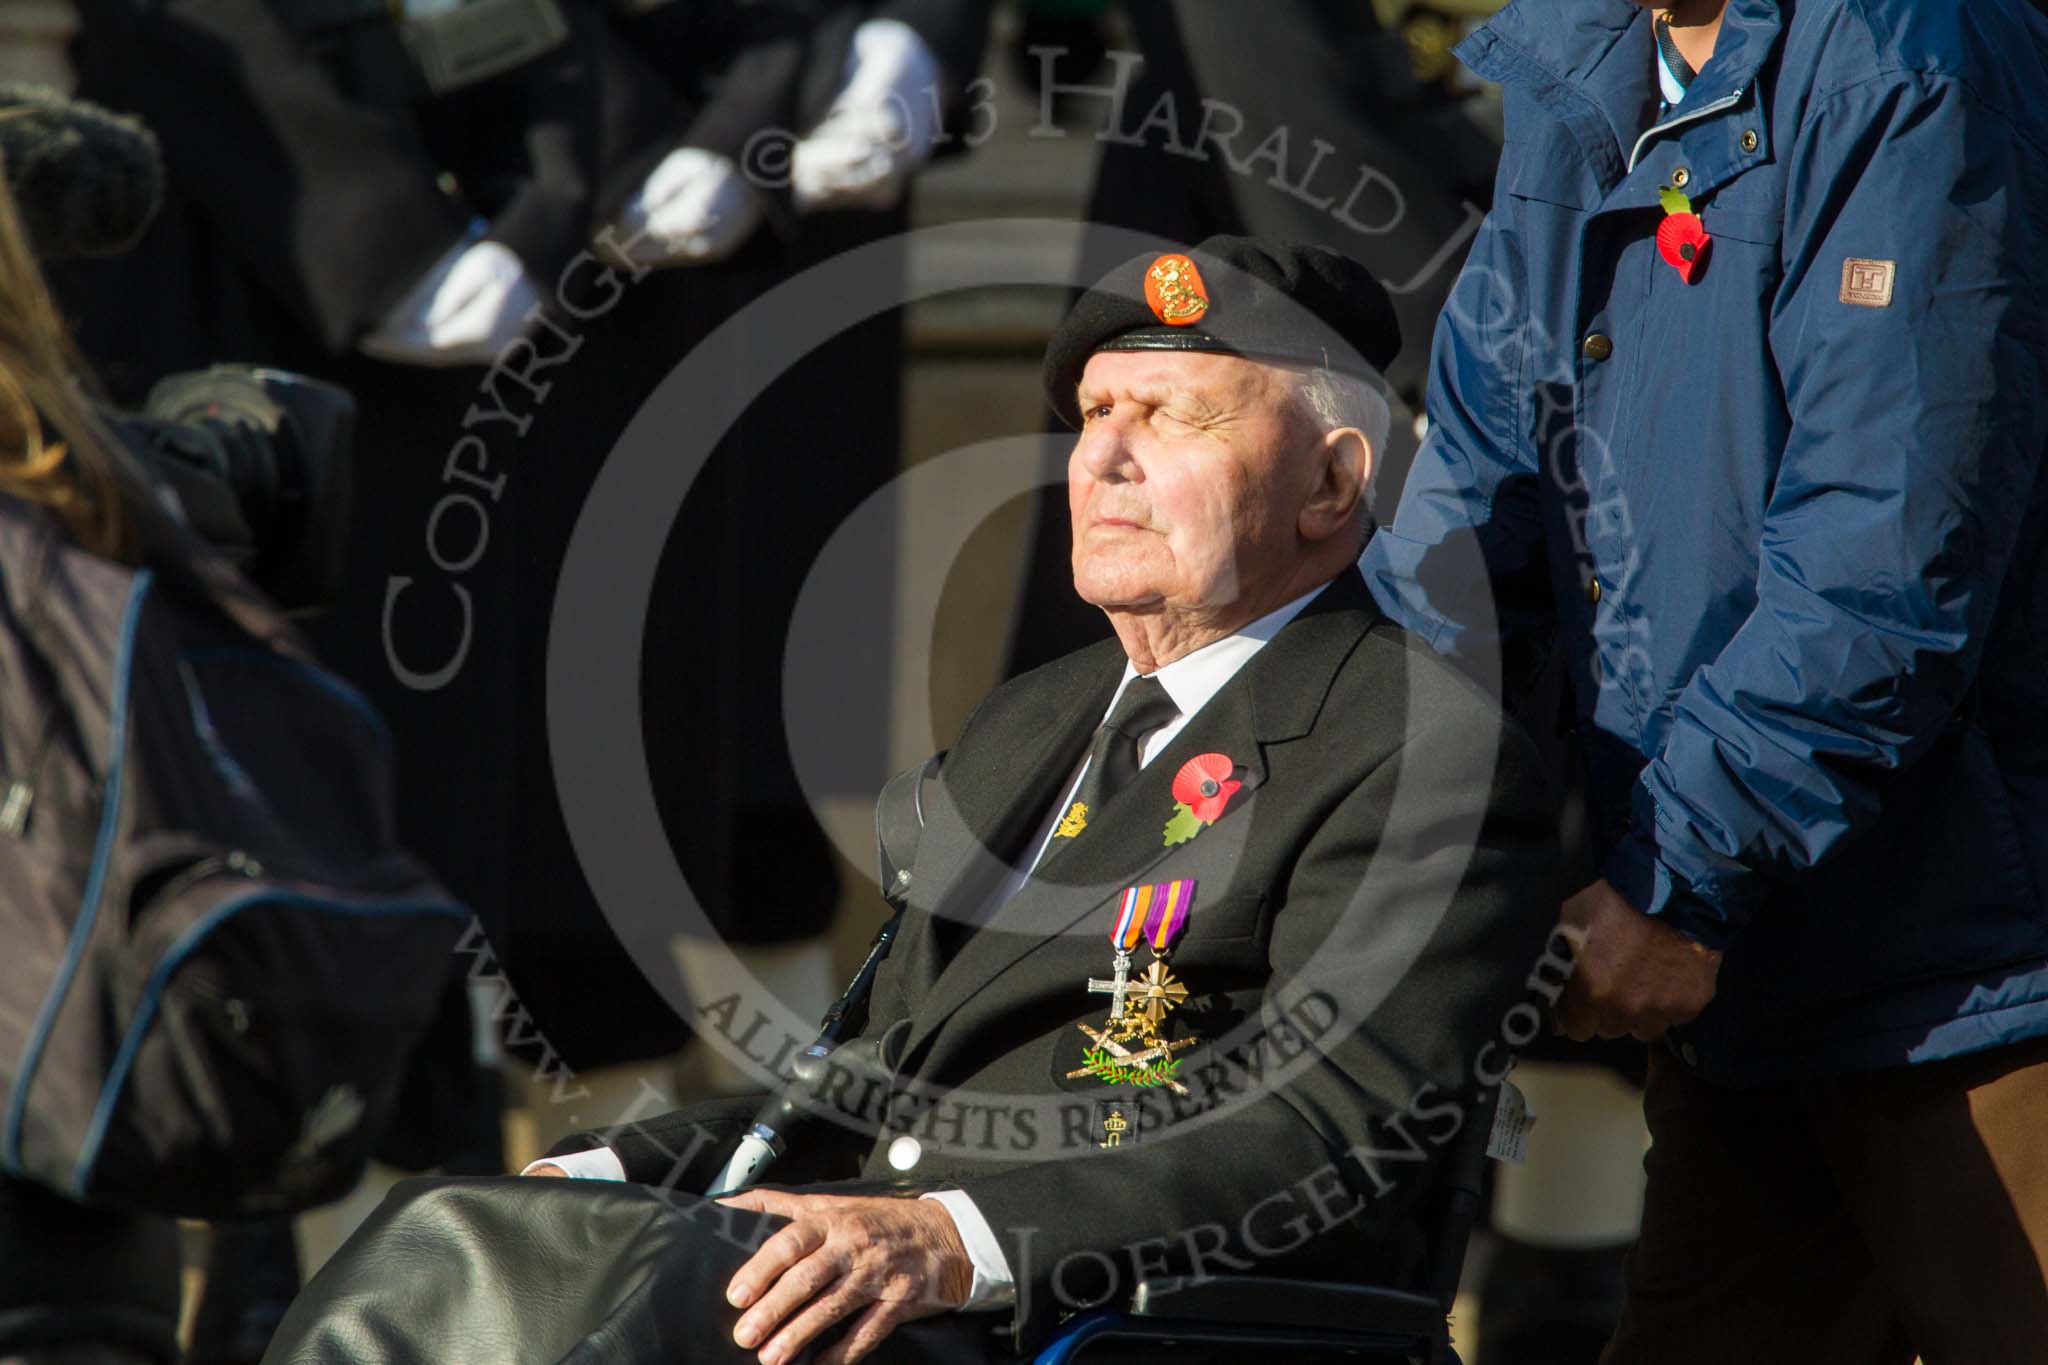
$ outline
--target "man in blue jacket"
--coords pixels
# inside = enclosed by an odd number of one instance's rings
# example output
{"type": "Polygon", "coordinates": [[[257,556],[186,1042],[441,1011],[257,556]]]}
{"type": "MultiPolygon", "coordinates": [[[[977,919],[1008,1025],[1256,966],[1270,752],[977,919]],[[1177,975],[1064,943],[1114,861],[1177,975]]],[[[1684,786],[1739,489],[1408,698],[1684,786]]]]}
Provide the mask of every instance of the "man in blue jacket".
{"type": "Polygon", "coordinates": [[[1495,204],[1435,335],[1427,438],[1393,523],[1375,536],[1363,564],[1384,608],[1445,651],[1482,657],[1551,638],[1563,652],[1599,876],[1562,910],[1588,937],[1557,1020],[1566,1033],[1651,1039],[1649,1196],[1612,1363],[1785,1359],[1871,1362],[2048,1360],[2048,547],[2048,25],[2024,0],[1689,0],[1655,13],[1629,0],[1518,0],[1459,50],[1472,69],[1506,88],[1507,136],[1495,204]]]}

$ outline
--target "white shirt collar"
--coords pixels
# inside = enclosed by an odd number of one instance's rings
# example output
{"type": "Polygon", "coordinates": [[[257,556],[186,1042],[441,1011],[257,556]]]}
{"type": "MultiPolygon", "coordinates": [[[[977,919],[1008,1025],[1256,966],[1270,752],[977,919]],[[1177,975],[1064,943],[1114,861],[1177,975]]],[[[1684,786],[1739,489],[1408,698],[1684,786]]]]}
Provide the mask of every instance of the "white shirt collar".
{"type": "MultiPolygon", "coordinates": [[[[1214,642],[1158,669],[1155,674],[1180,712],[1177,716],[1141,739],[1140,766],[1147,765],[1173,741],[1195,715],[1269,641],[1325,588],[1326,583],[1252,622],[1234,634],[1214,642]]],[[[1067,810],[1089,763],[1085,756],[1067,786],[1064,796],[1048,815],[1042,827],[1032,865],[1017,867],[991,903],[1001,907],[1015,894],[1050,844],[1061,813],[1067,810]]],[[[1137,676],[1136,667],[1127,661],[1122,677],[1102,716],[1105,721],[1128,684],[1137,676]]]]}
{"type": "MultiPolygon", "coordinates": [[[[1181,724],[1200,710],[1236,673],[1313,599],[1325,589],[1323,584],[1243,627],[1235,633],[1204,646],[1156,670],[1154,675],[1175,703],[1181,724]]],[[[1103,716],[1112,712],[1125,687],[1138,675],[1135,665],[1127,661],[1123,676],[1103,716]]]]}

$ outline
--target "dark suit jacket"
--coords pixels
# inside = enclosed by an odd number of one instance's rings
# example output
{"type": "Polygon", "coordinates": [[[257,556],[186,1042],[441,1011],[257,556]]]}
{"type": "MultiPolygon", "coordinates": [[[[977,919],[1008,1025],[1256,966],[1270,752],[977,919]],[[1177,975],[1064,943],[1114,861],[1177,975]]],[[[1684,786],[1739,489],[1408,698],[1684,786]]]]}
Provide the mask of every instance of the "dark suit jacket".
{"type": "MultiPolygon", "coordinates": [[[[1378,615],[1356,574],[1347,570],[1239,672],[1160,754],[984,925],[948,927],[948,916],[975,915],[1011,857],[1022,858],[1086,748],[1125,663],[1114,641],[1067,657],[999,688],[979,707],[946,759],[900,938],[877,983],[868,1027],[890,1084],[820,1087],[838,1109],[876,1111],[866,1094],[904,1094],[871,1134],[819,1123],[799,1135],[802,1163],[774,1170],[775,1181],[841,1177],[966,1190],[1000,1236],[1019,1285],[1018,1345],[1034,1346],[1066,1310],[1125,1291],[1136,1273],[1251,1271],[1387,1282],[1413,1280],[1423,1239],[1415,1210],[1470,1097],[1542,1015],[1523,1010],[1558,907],[1552,804],[1526,740],[1479,690],[1378,615]],[[1190,993],[1170,1036],[1201,1040],[1180,1055],[1186,1093],[1112,1088],[1075,1072],[1107,1008],[1085,980],[1109,975],[1111,917],[1124,886],[1194,878],[1192,919],[1170,962],[1190,993]],[[1174,775],[1190,757],[1218,751],[1239,765],[1246,787],[1198,838],[1166,847],[1174,775]],[[1140,1130],[1105,1150],[1105,1105],[1121,1106],[1140,1130]],[[887,1154],[906,1132],[922,1147],[915,1166],[899,1175],[887,1154]]],[[[687,1110],[606,1135],[634,1180],[664,1180],[695,1135],[744,1116],[745,1102],[687,1110]]]]}

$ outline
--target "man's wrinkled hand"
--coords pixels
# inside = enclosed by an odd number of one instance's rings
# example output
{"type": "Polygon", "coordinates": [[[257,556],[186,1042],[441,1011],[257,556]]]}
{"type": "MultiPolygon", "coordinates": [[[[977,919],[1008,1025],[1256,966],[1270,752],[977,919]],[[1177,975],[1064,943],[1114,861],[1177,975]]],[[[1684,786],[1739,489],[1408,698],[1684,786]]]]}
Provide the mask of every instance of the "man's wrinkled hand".
{"type": "Polygon", "coordinates": [[[1627,1036],[1648,1042],[1658,1039],[1671,1027],[1695,1019],[1714,997],[1722,955],[1634,908],[1608,881],[1600,880],[1571,898],[1562,908],[1561,925],[1576,949],[1576,967],[1554,1009],[1559,1030],[1576,1041],[1627,1036]]]}
{"type": "Polygon", "coordinates": [[[846,1334],[819,1358],[819,1365],[846,1365],[869,1354],[898,1324],[959,1307],[966,1302],[973,1283],[972,1264],[949,1214],[938,1201],[888,1197],[846,1197],[753,1189],[718,1201],[726,1205],[788,1217],[794,1221],[771,1236],[729,1282],[727,1300],[744,1310],[733,1339],[768,1365],[782,1365],[836,1321],[859,1314],[846,1334]]]}

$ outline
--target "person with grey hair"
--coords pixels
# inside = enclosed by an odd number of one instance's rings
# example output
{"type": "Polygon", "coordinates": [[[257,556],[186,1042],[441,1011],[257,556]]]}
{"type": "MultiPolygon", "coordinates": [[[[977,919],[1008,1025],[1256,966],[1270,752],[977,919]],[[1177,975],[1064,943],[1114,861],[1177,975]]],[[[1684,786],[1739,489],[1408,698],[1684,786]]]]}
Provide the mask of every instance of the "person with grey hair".
{"type": "MultiPolygon", "coordinates": [[[[1391,411],[1385,396],[1368,382],[1356,376],[1320,367],[1303,368],[1296,382],[1295,394],[1324,432],[1348,428],[1359,431],[1374,452],[1385,452],[1391,429],[1391,411]]],[[[1385,463],[1377,458],[1370,467],[1364,495],[1368,516],[1376,506],[1380,477],[1385,463]]]]}
{"type": "Polygon", "coordinates": [[[565,1137],[530,1173],[571,1179],[428,1185],[386,1206],[301,1296],[268,1359],[274,1365],[417,1357],[391,1344],[484,1340],[534,1360],[641,1360],[618,1342],[688,1341],[691,1361],[980,1361],[1038,1349],[1067,1317],[1165,1276],[1228,1273],[1419,1286],[1449,1145],[1505,1074],[1521,1020],[1540,1020],[1530,968],[1549,956],[1557,868],[1550,800],[1529,740],[1467,679],[1379,617],[1355,566],[1373,463],[1372,404],[1331,368],[1365,385],[1399,335],[1383,291],[1357,262],[1315,247],[1214,238],[1199,248],[1130,260],[1076,302],[1046,353],[1046,393],[1077,434],[1067,463],[1074,592],[1106,615],[1115,637],[1006,684],[987,697],[936,770],[894,946],[876,974],[861,1036],[832,1057],[849,1081],[811,1097],[832,1118],[795,1131],[767,1186],[708,1185],[762,1108],[758,1094],[565,1137]],[[664,1250],[639,1238],[656,1218],[664,1250]]]}

